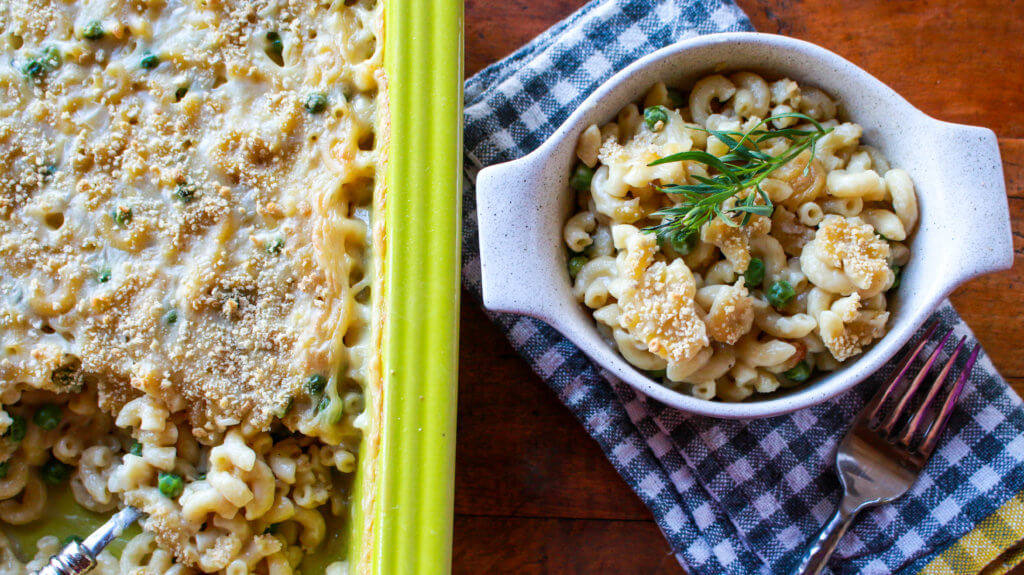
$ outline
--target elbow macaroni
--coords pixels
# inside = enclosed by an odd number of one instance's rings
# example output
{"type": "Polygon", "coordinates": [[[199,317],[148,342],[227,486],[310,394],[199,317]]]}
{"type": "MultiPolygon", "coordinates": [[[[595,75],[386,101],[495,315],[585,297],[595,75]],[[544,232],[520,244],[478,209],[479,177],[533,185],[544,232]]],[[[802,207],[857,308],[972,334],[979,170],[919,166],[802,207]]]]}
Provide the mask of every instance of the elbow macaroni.
{"type": "MultiPolygon", "coordinates": [[[[917,203],[912,181],[906,171],[893,169],[877,149],[861,144],[861,126],[838,120],[839,104],[823,91],[785,79],[771,82],[750,71],[727,75],[714,74],[698,81],[689,94],[688,107],[677,110],[665,84],[656,84],[644,95],[643,106],[663,106],[667,120],[648,127],[636,103],[628,105],[611,124],[589,126],[580,137],[577,149],[579,160],[595,170],[590,191],[578,192],[579,210],[566,221],[563,231],[566,247],[588,259],[576,277],[573,292],[578,301],[592,310],[599,330],[628,362],[673,387],[701,398],[737,401],[796,384],[784,375],[803,361],[814,370],[835,370],[885,333],[888,317],[886,293],[895,282],[894,268],[905,266],[909,259],[908,241],[917,222],[917,203]],[[695,183],[693,174],[708,177],[708,166],[692,161],[649,166],[650,161],[675,153],[699,149],[720,157],[730,150],[726,144],[698,129],[747,131],[768,115],[800,111],[832,130],[811,150],[805,150],[760,183],[775,207],[771,217],[754,215],[746,226],[732,227],[715,218],[702,226],[697,243],[682,250],[642,230],[660,223],[659,210],[675,205],[679,199],[660,190],[660,186],[695,183]],[[796,294],[786,305],[776,308],[769,301],[769,287],[785,281],[796,294]],[[760,260],[757,284],[749,284],[752,260],[760,260]]],[[[788,148],[783,138],[766,138],[760,150],[777,156],[788,148]]],[[[772,120],[774,129],[808,127],[795,117],[772,120]]]]}
{"type": "MultiPolygon", "coordinates": [[[[41,518],[55,489],[66,489],[85,509],[106,514],[128,504],[144,510],[143,533],[131,539],[118,560],[104,551],[97,574],[157,573],[290,574],[328,539],[328,517],[349,517],[349,485],[363,431],[375,422],[365,403],[377,384],[374,299],[382,224],[376,220],[379,148],[377,109],[383,93],[382,3],[372,0],[343,2],[245,0],[225,3],[65,2],[42,0],[5,15],[0,76],[0,145],[6,160],[0,171],[0,507],[0,522],[15,527],[41,518]]],[[[593,216],[581,215],[565,237],[580,250],[605,250],[614,268],[610,238],[593,216]]],[[[0,575],[39,569],[61,546],[55,537],[39,538],[37,555],[22,564],[0,534],[0,575]]],[[[596,165],[598,148],[580,146],[596,165]]],[[[327,572],[343,574],[348,567],[336,562],[327,572]]],[[[596,128],[587,136],[601,144],[602,132],[596,128]]],[[[625,113],[622,125],[638,121],[625,113]]]]}

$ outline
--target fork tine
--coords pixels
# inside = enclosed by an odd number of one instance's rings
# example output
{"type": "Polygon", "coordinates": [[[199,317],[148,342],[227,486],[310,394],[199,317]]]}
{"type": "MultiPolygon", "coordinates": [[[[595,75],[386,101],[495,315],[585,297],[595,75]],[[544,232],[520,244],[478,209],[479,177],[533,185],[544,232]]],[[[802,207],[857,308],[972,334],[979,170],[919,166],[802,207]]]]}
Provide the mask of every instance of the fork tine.
{"type": "Polygon", "coordinates": [[[929,414],[931,405],[944,385],[949,374],[965,344],[966,337],[962,337],[938,375],[932,383],[925,399],[918,408],[912,419],[905,427],[898,441],[903,446],[909,448],[912,440],[929,414]]]}
{"type": "Polygon", "coordinates": [[[938,344],[934,349],[917,375],[910,384],[900,399],[896,407],[879,427],[879,432],[885,435],[890,435],[907,405],[923,381],[927,376],[952,333],[951,328],[945,334],[938,344]]]}
{"type": "Polygon", "coordinates": [[[930,457],[948,423],[954,408],[977,359],[980,351],[980,344],[975,344],[963,370],[946,399],[935,421],[928,432],[918,451],[926,458],[930,457]]]}
{"type": "Polygon", "coordinates": [[[912,363],[921,352],[929,341],[939,325],[938,320],[933,320],[917,345],[912,349],[907,352],[897,367],[896,374],[887,386],[881,389],[874,397],[871,408],[866,412],[865,421],[870,422],[875,421],[881,408],[906,377],[912,363]]]}

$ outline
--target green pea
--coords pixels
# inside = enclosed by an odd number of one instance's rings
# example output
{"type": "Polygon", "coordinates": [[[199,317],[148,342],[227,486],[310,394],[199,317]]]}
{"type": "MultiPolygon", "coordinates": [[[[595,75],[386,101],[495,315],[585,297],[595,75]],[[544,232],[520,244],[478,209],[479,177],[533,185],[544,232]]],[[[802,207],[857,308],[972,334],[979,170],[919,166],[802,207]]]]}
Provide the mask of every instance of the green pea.
{"type": "Polygon", "coordinates": [[[314,412],[318,414],[325,410],[329,407],[330,403],[330,397],[325,396],[320,399],[314,412]]]}
{"type": "Polygon", "coordinates": [[[51,458],[41,466],[39,471],[41,479],[46,483],[54,485],[64,482],[70,475],[73,468],[54,458],[51,458]]]}
{"type": "Polygon", "coordinates": [[[52,70],[58,67],[62,64],[62,56],[58,48],[54,46],[50,46],[45,48],[41,59],[43,64],[48,70],[52,70]]]}
{"type": "Polygon", "coordinates": [[[180,102],[189,91],[189,86],[181,86],[176,89],[175,94],[175,101],[180,102]]]}
{"type": "Polygon", "coordinates": [[[277,65],[282,66],[284,65],[283,56],[283,43],[279,33],[275,31],[269,31],[266,35],[266,43],[265,52],[277,65]]]}
{"type": "Polygon", "coordinates": [[[650,378],[657,380],[664,379],[667,375],[667,371],[663,369],[661,370],[651,370],[647,372],[650,378]]]}
{"type": "Polygon", "coordinates": [[[111,278],[111,271],[108,267],[104,267],[99,270],[96,277],[99,283],[104,283],[108,282],[111,278]]]}
{"type": "Polygon", "coordinates": [[[792,368],[782,373],[784,377],[796,383],[803,383],[812,375],[812,369],[808,362],[804,360],[801,360],[792,368]]]}
{"type": "Polygon", "coordinates": [[[686,106],[688,102],[681,91],[673,88],[668,88],[667,91],[668,100],[671,107],[678,109],[686,106]]]}
{"type": "Polygon", "coordinates": [[[790,283],[783,280],[772,283],[767,292],[767,298],[770,304],[777,309],[785,306],[794,298],[796,294],[794,289],[790,283]]]}
{"type": "Polygon", "coordinates": [[[669,242],[672,248],[678,255],[683,256],[690,254],[697,245],[699,238],[697,233],[685,233],[677,232],[670,236],[669,237],[669,242]]]}
{"type": "Polygon", "coordinates": [[[76,535],[69,535],[62,540],[62,546],[66,546],[74,543],[80,544],[84,541],[80,536],[76,535]]]}
{"type": "Polygon", "coordinates": [[[305,103],[305,109],[312,114],[318,114],[322,113],[327,109],[328,103],[327,95],[322,92],[313,92],[307,96],[305,103]]]}
{"type": "Polygon", "coordinates": [[[894,290],[898,289],[901,283],[902,269],[900,266],[893,265],[891,268],[894,274],[894,281],[889,290],[894,290]]]}
{"type": "Polygon", "coordinates": [[[141,68],[147,70],[151,70],[155,68],[159,65],[160,61],[159,57],[155,54],[150,51],[145,51],[139,63],[141,68]]]}
{"type": "Polygon", "coordinates": [[[141,443],[137,441],[132,441],[129,447],[128,452],[133,455],[142,457],[142,453],[143,447],[141,443]]]}
{"type": "Polygon", "coordinates": [[[280,254],[283,249],[285,242],[283,238],[278,236],[268,241],[265,245],[265,249],[267,253],[272,255],[276,255],[280,254]]]}
{"type": "Polygon", "coordinates": [[[46,68],[40,60],[36,59],[30,59],[22,66],[22,72],[26,77],[38,80],[46,73],[46,68]]]}
{"type": "Polygon", "coordinates": [[[165,496],[172,499],[176,498],[182,494],[184,487],[182,479],[179,475],[173,473],[161,472],[158,476],[158,490],[165,496]]]}
{"type": "Polygon", "coordinates": [[[6,478],[9,472],[9,468],[10,466],[9,461],[5,461],[0,464],[0,479],[6,478]]]}
{"type": "Polygon", "coordinates": [[[656,132],[662,130],[668,121],[668,117],[666,109],[662,106],[650,106],[644,110],[644,120],[647,127],[652,131],[656,132]]]}
{"type": "Polygon", "coordinates": [[[765,273],[765,269],[764,262],[758,258],[752,258],[749,263],[747,269],[742,276],[745,278],[745,284],[747,288],[752,289],[761,285],[763,281],[765,273]]]}
{"type": "Polygon", "coordinates": [[[26,418],[20,415],[11,415],[12,421],[4,435],[12,442],[15,443],[21,442],[25,438],[27,431],[27,423],[26,418]]]}
{"type": "Polygon", "coordinates": [[[40,80],[48,72],[55,69],[61,65],[62,61],[62,57],[58,48],[51,46],[44,49],[43,53],[37,57],[29,59],[22,67],[22,72],[25,76],[34,80],[40,80]]]}
{"type": "Polygon", "coordinates": [[[588,262],[589,261],[587,257],[583,255],[575,255],[570,257],[568,263],[568,269],[570,277],[574,279],[588,262]]]}
{"type": "Polygon", "coordinates": [[[327,384],[327,379],[323,376],[319,374],[315,374],[310,376],[305,384],[307,392],[311,395],[316,396],[322,394],[327,384]]]}
{"type": "Polygon", "coordinates": [[[129,224],[133,217],[133,213],[131,207],[121,206],[117,206],[111,213],[112,218],[116,224],[123,227],[129,224]]]}
{"type": "Polygon", "coordinates": [[[46,404],[41,406],[35,413],[33,417],[33,421],[36,425],[45,430],[52,430],[58,427],[62,418],[62,412],[59,406],[51,404],[46,404]]]}
{"type": "Polygon", "coordinates": [[[174,194],[176,199],[185,203],[190,202],[194,197],[197,190],[196,184],[187,182],[177,184],[174,194]]]}
{"type": "Polygon", "coordinates": [[[595,172],[592,168],[582,163],[578,163],[573,169],[570,179],[570,185],[574,190],[581,191],[589,191],[591,186],[592,179],[595,172]]]}
{"type": "Polygon", "coordinates": [[[169,309],[164,315],[162,319],[164,323],[169,324],[167,325],[172,325],[176,323],[178,319],[178,312],[174,309],[169,309]]]}
{"type": "Polygon", "coordinates": [[[92,40],[96,40],[100,39],[105,35],[105,31],[101,22],[94,20],[87,23],[82,34],[85,39],[92,40]]]}

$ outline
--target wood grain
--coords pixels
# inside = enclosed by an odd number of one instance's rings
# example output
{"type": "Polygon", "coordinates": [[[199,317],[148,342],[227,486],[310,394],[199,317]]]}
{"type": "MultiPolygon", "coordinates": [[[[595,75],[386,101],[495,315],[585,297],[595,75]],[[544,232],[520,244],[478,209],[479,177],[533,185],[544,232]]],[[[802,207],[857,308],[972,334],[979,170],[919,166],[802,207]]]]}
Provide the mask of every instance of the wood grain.
{"type": "MultiPolygon", "coordinates": [[[[501,573],[682,573],[647,510],[628,488],[575,419],[516,354],[467,293],[463,295],[456,489],[456,521],[453,571],[458,574],[501,573]]],[[[1019,393],[1024,392],[1024,264],[1024,66],[1024,3],[1019,0],[868,0],[832,2],[825,0],[738,0],[758,30],[794,36],[823,45],[865,68],[926,112],[941,119],[991,127],[1000,138],[1017,256],[1013,270],[973,280],[953,293],[954,304],[978,336],[995,363],[1019,393]]],[[[466,0],[466,70],[471,74],[513,51],[582,5],[578,0],[466,0]]],[[[1024,567],[1011,573],[1024,575],[1024,567]]]]}

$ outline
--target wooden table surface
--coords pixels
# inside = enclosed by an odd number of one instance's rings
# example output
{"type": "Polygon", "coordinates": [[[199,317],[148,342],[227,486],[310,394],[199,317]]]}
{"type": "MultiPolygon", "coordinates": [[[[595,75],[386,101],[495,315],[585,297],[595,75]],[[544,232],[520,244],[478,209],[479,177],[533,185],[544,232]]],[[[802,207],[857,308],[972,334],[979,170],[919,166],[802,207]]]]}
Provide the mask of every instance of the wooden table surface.
{"type": "MultiPolygon", "coordinates": [[[[453,571],[460,574],[607,573],[682,573],[650,514],[608,463],[597,446],[552,392],[532,373],[467,293],[463,295],[453,571]]],[[[1024,388],[1024,234],[1024,3],[1019,0],[846,0],[738,0],[757,30],[793,36],[827,47],[872,73],[928,114],[947,121],[990,127],[999,135],[1013,226],[1016,266],[1009,271],[974,280],[954,293],[954,304],[979,337],[993,361],[1020,394],[1024,388]]],[[[508,54],[583,4],[580,0],[466,0],[466,68],[469,75],[508,54]]]]}

